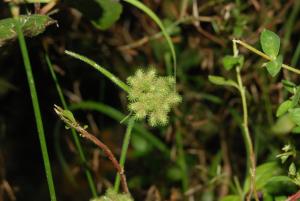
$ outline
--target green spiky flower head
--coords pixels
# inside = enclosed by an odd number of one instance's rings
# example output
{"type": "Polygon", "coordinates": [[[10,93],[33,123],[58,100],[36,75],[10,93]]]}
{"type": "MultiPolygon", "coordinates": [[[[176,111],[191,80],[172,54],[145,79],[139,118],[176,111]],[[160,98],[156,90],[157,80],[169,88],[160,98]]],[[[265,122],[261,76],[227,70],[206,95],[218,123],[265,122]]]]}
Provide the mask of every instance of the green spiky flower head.
{"type": "Polygon", "coordinates": [[[134,115],[139,120],[147,118],[149,123],[151,126],[164,125],[168,124],[168,113],[170,112],[171,108],[178,104],[181,100],[180,96],[174,89],[175,81],[174,77],[170,76],[165,77],[157,76],[156,70],[153,67],[145,71],[141,69],[137,70],[135,74],[127,78],[127,82],[130,88],[128,94],[129,105],[129,109],[134,115]]]}
{"type": "Polygon", "coordinates": [[[116,193],[113,189],[109,189],[107,190],[105,195],[98,198],[91,199],[90,201],[133,201],[132,197],[128,194],[120,193],[116,193]]]}

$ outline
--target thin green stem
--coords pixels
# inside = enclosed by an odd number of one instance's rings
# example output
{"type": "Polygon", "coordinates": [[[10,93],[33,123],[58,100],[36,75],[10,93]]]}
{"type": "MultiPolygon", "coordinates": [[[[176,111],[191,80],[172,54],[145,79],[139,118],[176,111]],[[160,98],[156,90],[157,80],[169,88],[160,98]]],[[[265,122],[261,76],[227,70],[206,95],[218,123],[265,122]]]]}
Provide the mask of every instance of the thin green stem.
{"type": "MultiPolygon", "coordinates": [[[[272,60],[272,58],[262,52],[258,50],[252,46],[240,40],[235,40],[234,38],[233,42],[241,45],[249,50],[262,57],[270,61],[272,60]]],[[[288,70],[297,74],[300,74],[300,70],[297,69],[297,68],[284,64],[282,64],[282,67],[287,70],[288,70]]]]}
{"type": "Polygon", "coordinates": [[[38,98],[35,85],[34,77],[33,77],[31,65],[24,36],[20,25],[19,20],[16,16],[15,20],[17,33],[18,35],[19,46],[20,46],[26,73],[32,101],[36,123],[42,154],[47,181],[50,194],[51,201],[56,201],[56,196],[54,184],[52,174],[51,167],[48,154],[46,141],[45,136],[42,119],[40,110],[38,98]]]}
{"type": "MultiPolygon", "coordinates": [[[[47,53],[45,53],[45,58],[51,74],[56,86],[57,91],[59,95],[60,101],[61,101],[64,108],[64,109],[68,110],[68,106],[67,105],[63,94],[57,78],[53,68],[53,66],[47,53]]],[[[79,138],[74,129],[71,129],[72,136],[75,143],[77,149],[79,153],[80,159],[82,164],[86,164],[87,162],[83,149],[80,142],[79,138]]],[[[93,197],[97,197],[97,193],[95,184],[92,178],[92,175],[88,168],[85,168],[85,175],[86,175],[89,186],[90,189],[93,197]]]]}
{"type": "Polygon", "coordinates": [[[105,76],[122,89],[127,92],[129,91],[129,86],[122,81],[117,77],[107,70],[98,64],[94,61],[84,56],[77,53],[66,50],[65,49],[65,53],[70,56],[80,60],[92,66],[93,67],[105,76]]]}
{"type": "Polygon", "coordinates": [[[183,145],[182,135],[180,131],[177,131],[176,134],[176,144],[178,151],[178,163],[182,172],[182,187],[184,192],[186,192],[188,189],[188,182],[189,184],[188,177],[188,173],[186,161],[183,145]]]}
{"type": "Polygon", "coordinates": [[[247,150],[248,154],[249,152],[248,160],[251,167],[249,171],[250,171],[250,190],[248,198],[247,196],[247,201],[250,201],[252,193],[254,193],[255,201],[259,201],[259,199],[257,195],[255,184],[256,172],[256,162],[255,155],[251,138],[248,126],[248,113],[246,97],[245,88],[243,85],[240,72],[240,67],[236,67],[237,77],[240,95],[241,95],[243,112],[243,121],[244,137],[247,150]]]}
{"type": "MultiPolygon", "coordinates": [[[[238,90],[239,90],[242,102],[243,114],[243,124],[242,126],[244,131],[243,133],[246,146],[246,148],[248,155],[248,163],[250,164],[251,168],[249,169],[250,175],[250,191],[248,196],[247,197],[247,201],[251,200],[252,193],[254,193],[254,197],[256,201],[260,201],[257,194],[255,181],[256,177],[256,164],[255,153],[253,148],[253,144],[251,138],[248,125],[248,112],[245,88],[242,81],[240,70],[240,66],[236,66],[236,73],[238,85],[238,90]]],[[[233,44],[233,54],[236,58],[238,55],[237,43],[234,39],[233,44]]]]}
{"type": "MultiPolygon", "coordinates": [[[[121,153],[119,164],[123,169],[125,164],[127,152],[129,145],[131,137],[132,130],[134,126],[135,121],[133,117],[131,117],[128,121],[128,123],[125,135],[123,142],[121,153]]],[[[115,192],[117,192],[119,191],[120,181],[120,174],[117,174],[115,180],[114,188],[115,192]]]]}

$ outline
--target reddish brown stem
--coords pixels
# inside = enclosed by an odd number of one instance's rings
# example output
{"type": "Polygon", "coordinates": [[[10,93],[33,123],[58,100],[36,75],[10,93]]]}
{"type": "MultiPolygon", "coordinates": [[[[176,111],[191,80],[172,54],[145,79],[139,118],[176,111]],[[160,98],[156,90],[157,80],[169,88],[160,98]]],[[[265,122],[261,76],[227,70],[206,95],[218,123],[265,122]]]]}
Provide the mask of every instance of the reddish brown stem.
{"type": "Polygon", "coordinates": [[[300,199],[300,191],[298,191],[298,192],[294,194],[289,197],[288,198],[286,201],[298,201],[296,200],[300,199]]]}
{"type": "Polygon", "coordinates": [[[82,137],[86,138],[91,141],[95,144],[101,149],[102,149],[104,153],[109,159],[112,163],[115,168],[120,175],[122,187],[124,192],[127,193],[129,193],[129,191],[126,179],[123,168],[121,167],[119,163],[116,159],[114,155],[111,151],[106,145],[93,135],[88,132],[81,127],[80,126],[76,126],[75,129],[77,131],[82,135],[82,137]]]}

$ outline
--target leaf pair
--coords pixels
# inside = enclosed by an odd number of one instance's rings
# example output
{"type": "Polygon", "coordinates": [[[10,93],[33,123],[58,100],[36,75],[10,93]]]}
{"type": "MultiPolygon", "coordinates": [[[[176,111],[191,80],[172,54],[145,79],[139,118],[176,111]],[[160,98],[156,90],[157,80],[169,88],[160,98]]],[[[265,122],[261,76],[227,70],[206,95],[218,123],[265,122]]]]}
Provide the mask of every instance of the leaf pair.
{"type": "Polygon", "coordinates": [[[272,77],[276,76],[279,72],[281,69],[283,61],[283,59],[282,55],[277,55],[279,54],[280,46],[280,39],[278,35],[271,31],[265,29],[261,34],[260,37],[260,41],[262,48],[263,52],[268,55],[271,59],[271,61],[267,62],[266,65],[267,70],[272,77]]]}

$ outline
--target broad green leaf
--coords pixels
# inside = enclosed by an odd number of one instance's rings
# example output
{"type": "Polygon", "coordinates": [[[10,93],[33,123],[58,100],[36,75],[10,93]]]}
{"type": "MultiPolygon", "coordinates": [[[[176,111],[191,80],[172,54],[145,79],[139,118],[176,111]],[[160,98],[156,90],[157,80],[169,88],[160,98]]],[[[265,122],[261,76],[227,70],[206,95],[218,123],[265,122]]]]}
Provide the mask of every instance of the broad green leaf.
{"type": "Polygon", "coordinates": [[[117,1],[113,0],[95,0],[95,2],[97,2],[102,10],[102,14],[100,18],[99,16],[99,19],[95,20],[92,21],[93,25],[100,29],[100,30],[104,30],[110,28],[119,18],[122,12],[123,8],[121,4],[117,1]]]}
{"type": "Polygon", "coordinates": [[[300,126],[296,126],[298,127],[294,127],[291,132],[294,134],[300,134],[300,126]]]}
{"type": "Polygon", "coordinates": [[[225,56],[222,60],[224,67],[227,70],[231,70],[234,66],[239,65],[239,66],[243,66],[244,61],[244,57],[242,56],[235,57],[233,56],[228,55],[226,56],[225,56]]]}
{"type": "Polygon", "coordinates": [[[238,87],[237,83],[230,79],[226,79],[223,77],[219,76],[209,75],[209,78],[208,76],[209,81],[213,83],[213,84],[227,86],[232,86],[238,88],[238,87]]]}
{"type": "Polygon", "coordinates": [[[280,39],[278,35],[273,32],[266,29],[261,33],[260,37],[260,41],[262,48],[263,52],[265,53],[273,59],[275,59],[277,56],[279,52],[280,46],[280,39]]]}
{"type": "Polygon", "coordinates": [[[295,124],[293,120],[291,119],[290,114],[286,114],[281,116],[276,120],[276,122],[272,127],[272,132],[276,134],[286,134],[290,132],[294,128],[295,124]]]}
{"type": "Polygon", "coordinates": [[[240,201],[241,198],[237,195],[228,195],[224,197],[220,200],[223,201],[240,201]]]}
{"type": "Polygon", "coordinates": [[[291,100],[287,100],[283,102],[282,102],[279,106],[276,112],[276,117],[282,116],[284,114],[292,107],[292,102],[291,100]]]}
{"type": "MultiPolygon", "coordinates": [[[[256,187],[258,190],[263,188],[272,178],[273,177],[279,174],[280,170],[276,162],[269,162],[258,166],[256,169],[256,187]]],[[[249,188],[249,176],[248,176],[243,190],[244,192],[248,192],[249,188]]]]}
{"type": "Polygon", "coordinates": [[[293,108],[295,109],[291,109],[289,112],[289,114],[292,120],[296,125],[300,126],[300,108],[293,108]]]}
{"type": "Polygon", "coordinates": [[[285,196],[276,196],[275,199],[275,201],[286,201],[287,199],[287,197],[285,196]]]}
{"type": "Polygon", "coordinates": [[[280,71],[281,70],[283,59],[281,54],[280,56],[278,56],[275,60],[269,61],[270,62],[266,63],[266,66],[267,70],[272,77],[276,76],[280,71]]]}
{"type": "MultiPolygon", "coordinates": [[[[33,37],[45,31],[46,27],[52,24],[56,23],[56,21],[46,15],[41,15],[35,14],[33,15],[21,15],[19,18],[21,27],[23,32],[25,36],[29,37],[33,37]]],[[[0,47],[4,45],[4,44],[17,38],[16,26],[16,22],[15,19],[11,18],[5,18],[7,19],[0,20],[0,47]]]]}
{"type": "Polygon", "coordinates": [[[293,180],[289,177],[287,176],[276,176],[272,177],[269,181],[268,179],[268,183],[277,182],[287,182],[293,184],[293,180]]]}

